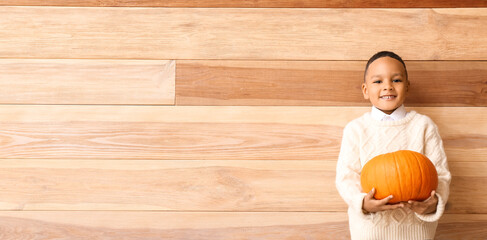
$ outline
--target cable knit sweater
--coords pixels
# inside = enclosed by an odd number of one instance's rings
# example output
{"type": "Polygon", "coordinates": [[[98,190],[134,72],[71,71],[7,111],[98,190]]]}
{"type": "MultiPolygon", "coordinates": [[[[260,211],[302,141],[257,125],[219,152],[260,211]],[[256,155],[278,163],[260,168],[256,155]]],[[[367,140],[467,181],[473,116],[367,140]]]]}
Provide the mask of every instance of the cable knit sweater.
{"type": "Polygon", "coordinates": [[[433,239],[435,234],[438,220],[444,212],[444,208],[449,194],[449,185],[451,178],[441,138],[437,127],[431,119],[412,110],[402,119],[394,121],[379,121],[371,117],[370,112],[352,121],[344,128],[341,148],[337,165],[336,186],[341,196],[349,206],[348,211],[350,231],[352,239],[384,239],[391,240],[396,239],[400,240],[433,239]],[[422,215],[414,212],[407,208],[402,208],[374,213],[364,214],[362,210],[363,199],[366,194],[362,192],[360,181],[361,170],[367,161],[378,155],[399,150],[412,150],[423,154],[429,158],[434,164],[438,173],[438,186],[436,193],[438,200],[436,213],[422,215]]]}

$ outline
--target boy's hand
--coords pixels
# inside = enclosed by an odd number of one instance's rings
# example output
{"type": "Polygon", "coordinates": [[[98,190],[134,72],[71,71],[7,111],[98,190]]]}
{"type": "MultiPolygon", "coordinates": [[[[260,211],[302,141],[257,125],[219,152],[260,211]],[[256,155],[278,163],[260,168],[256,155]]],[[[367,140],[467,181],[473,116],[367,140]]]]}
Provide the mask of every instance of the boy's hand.
{"type": "Polygon", "coordinates": [[[406,206],[407,207],[411,209],[413,211],[419,214],[425,214],[434,213],[436,210],[438,199],[436,195],[434,190],[433,190],[430,197],[422,202],[418,201],[409,200],[406,206]]]}
{"type": "Polygon", "coordinates": [[[404,207],[404,203],[390,204],[386,204],[394,197],[391,195],[381,200],[377,200],[373,197],[375,193],[375,188],[373,188],[364,198],[362,207],[366,214],[367,213],[372,213],[386,210],[390,210],[398,208],[404,207]]]}

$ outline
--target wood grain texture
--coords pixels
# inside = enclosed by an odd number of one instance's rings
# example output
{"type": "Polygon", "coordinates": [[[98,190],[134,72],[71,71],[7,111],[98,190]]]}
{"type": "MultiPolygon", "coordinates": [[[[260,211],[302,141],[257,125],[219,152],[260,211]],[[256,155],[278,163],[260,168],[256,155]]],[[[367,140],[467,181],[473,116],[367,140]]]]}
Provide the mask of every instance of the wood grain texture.
{"type": "Polygon", "coordinates": [[[435,239],[442,240],[453,240],[476,239],[487,239],[487,215],[483,214],[446,214],[440,219],[436,234],[435,239]]]}
{"type": "Polygon", "coordinates": [[[393,50],[407,60],[487,60],[487,27],[487,12],[485,8],[425,9],[274,9],[216,8],[103,8],[49,7],[0,7],[0,36],[0,57],[5,58],[104,58],[127,59],[228,59],[277,60],[366,60],[374,53],[381,50],[393,50]]]}
{"type": "MultiPolygon", "coordinates": [[[[0,160],[0,174],[2,178],[0,185],[0,210],[91,210],[111,210],[184,211],[266,211],[280,211],[285,212],[296,211],[311,212],[315,211],[328,212],[340,211],[346,212],[346,205],[335,188],[335,177],[336,161],[317,161],[295,160],[276,161],[210,160],[171,161],[127,160],[34,160],[11,159],[13,160],[0,160]]],[[[452,183],[446,213],[464,213],[487,214],[487,200],[481,189],[485,189],[484,184],[487,180],[487,162],[451,162],[452,183]]]]}
{"type": "Polygon", "coordinates": [[[446,211],[450,213],[487,213],[487,196],[485,192],[487,189],[485,182],[487,182],[487,161],[482,162],[473,162],[469,163],[451,162],[449,164],[450,171],[452,175],[452,180],[450,186],[450,195],[446,211]],[[478,206],[477,202],[480,203],[478,206]]]}
{"type": "Polygon", "coordinates": [[[295,239],[349,239],[348,228],[346,224],[346,215],[342,213],[303,213],[299,212],[283,213],[248,213],[244,212],[238,213],[227,212],[213,213],[198,212],[180,213],[154,212],[49,212],[37,211],[2,212],[0,214],[0,232],[2,239],[95,239],[132,240],[136,239],[145,240],[165,239],[178,240],[197,239],[220,240],[237,239],[264,239],[268,240],[295,239]]]}
{"type": "MultiPolygon", "coordinates": [[[[225,107],[139,106],[35,106],[5,105],[0,107],[0,158],[14,159],[19,158],[90,159],[120,159],[217,160],[336,160],[341,142],[342,129],[349,121],[370,110],[369,107],[225,107]]],[[[450,161],[485,161],[487,145],[487,108],[482,107],[472,108],[451,107],[433,108],[414,108],[419,112],[431,117],[439,127],[446,151],[450,161]],[[458,116],[469,116],[469,122],[465,120],[458,116]]]]}
{"type": "Polygon", "coordinates": [[[112,160],[0,160],[0,174],[2,178],[0,185],[0,210],[133,210],[200,211],[346,211],[346,205],[339,196],[334,186],[336,163],[331,161],[241,161],[237,160],[219,161],[156,161],[142,160],[134,161],[112,160]]]}
{"type": "MultiPolygon", "coordinates": [[[[1,222],[0,232],[2,239],[57,239],[61,238],[76,239],[111,239],[115,240],[156,239],[184,240],[191,239],[225,240],[230,239],[264,239],[268,240],[295,239],[314,239],[318,240],[333,239],[350,239],[346,213],[292,212],[287,213],[281,212],[255,213],[238,212],[230,213],[223,212],[217,213],[194,212],[186,213],[154,212],[89,212],[67,211],[54,212],[36,211],[0,211],[0,218],[1,222]]],[[[446,239],[450,240],[465,239],[485,239],[487,235],[487,214],[445,214],[440,221],[435,239],[446,239]]]]}
{"type": "Polygon", "coordinates": [[[153,0],[82,0],[52,0],[48,1],[36,0],[4,0],[0,2],[0,6],[73,6],[96,7],[223,7],[246,8],[407,8],[446,7],[456,8],[461,7],[487,7],[487,2],[482,0],[465,0],[461,1],[447,0],[426,0],[420,1],[384,0],[367,1],[359,0],[308,0],[304,1],[300,0],[272,0],[242,1],[202,0],[188,0],[184,1],[168,0],[163,1],[153,0]]]}
{"type": "MultiPolygon", "coordinates": [[[[229,61],[209,60],[205,61],[177,60],[176,105],[281,105],[340,106],[363,106],[371,104],[363,99],[361,88],[366,61],[229,61]]],[[[407,106],[487,106],[487,61],[406,61],[411,86],[406,102],[407,106]]]]}
{"type": "Polygon", "coordinates": [[[51,60],[45,59],[41,60],[19,59],[0,59],[0,103],[5,104],[170,104],[174,104],[175,90],[175,61],[147,61],[125,60],[75,60],[63,59],[51,60]]]}

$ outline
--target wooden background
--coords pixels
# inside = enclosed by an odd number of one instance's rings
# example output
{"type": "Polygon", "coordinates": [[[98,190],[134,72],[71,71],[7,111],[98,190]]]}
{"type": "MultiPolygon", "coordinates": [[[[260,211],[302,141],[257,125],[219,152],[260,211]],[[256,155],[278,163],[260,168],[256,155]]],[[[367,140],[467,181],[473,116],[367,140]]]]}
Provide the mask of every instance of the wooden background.
{"type": "Polygon", "coordinates": [[[241,1],[206,0],[184,1],[123,0],[89,1],[65,0],[4,0],[0,5],[0,239],[321,239],[349,239],[346,206],[334,187],[335,167],[343,128],[347,122],[370,110],[369,103],[362,99],[360,88],[365,61],[378,50],[393,50],[406,60],[412,86],[406,106],[429,116],[438,124],[448,156],[452,178],[450,200],[437,232],[437,239],[487,239],[487,231],[487,90],[487,1],[464,1],[442,0],[412,1],[281,0],[241,1]]]}

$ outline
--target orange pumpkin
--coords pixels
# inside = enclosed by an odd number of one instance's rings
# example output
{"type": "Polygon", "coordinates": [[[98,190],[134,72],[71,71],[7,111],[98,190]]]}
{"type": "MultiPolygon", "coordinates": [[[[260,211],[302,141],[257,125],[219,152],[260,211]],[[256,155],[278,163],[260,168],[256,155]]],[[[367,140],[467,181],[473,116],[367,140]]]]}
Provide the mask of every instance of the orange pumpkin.
{"type": "Polygon", "coordinates": [[[368,192],[375,188],[376,192],[374,196],[375,199],[382,199],[393,194],[393,198],[388,203],[398,203],[404,201],[412,200],[421,201],[427,199],[430,195],[432,190],[436,190],[438,183],[438,178],[436,170],[432,162],[427,157],[420,153],[407,150],[402,150],[394,152],[378,155],[366,163],[362,170],[361,177],[361,184],[364,192],[368,192]]]}

